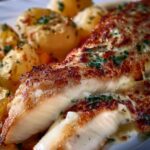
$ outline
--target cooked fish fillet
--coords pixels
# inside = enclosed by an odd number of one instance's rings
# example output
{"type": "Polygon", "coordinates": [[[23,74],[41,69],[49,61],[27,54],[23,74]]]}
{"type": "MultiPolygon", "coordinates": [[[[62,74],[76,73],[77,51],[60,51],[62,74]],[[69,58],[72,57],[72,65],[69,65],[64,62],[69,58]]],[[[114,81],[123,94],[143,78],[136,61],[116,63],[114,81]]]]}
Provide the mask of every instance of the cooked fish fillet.
{"type": "Polygon", "coordinates": [[[149,105],[150,101],[150,81],[145,80],[138,83],[135,88],[123,94],[127,96],[123,95],[111,93],[96,95],[92,95],[82,100],[67,110],[63,115],[49,130],[35,146],[33,150],[59,150],[57,149],[66,150],[98,150],[111,135],[118,130],[120,124],[128,123],[132,121],[136,122],[140,130],[145,131],[150,131],[150,111],[149,113],[150,107],[149,105]]]}
{"type": "MultiPolygon", "coordinates": [[[[65,116],[63,116],[61,120],[55,123],[49,130],[46,134],[39,142],[34,148],[34,150],[59,150],[57,149],[66,150],[99,150],[99,149],[104,143],[107,138],[115,132],[116,132],[120,124],[124,124],[133,120],[132,114],[130,112],[126,105],[122,104],[117,104],[118,102],[110,95],[98,95],[94,96],[90,96],[88,100],[88,102],[82,103],[77,106],[75,106],[67,111],[65,116]]],[[[121,100],[124,101],[128,101],[127,99],[121,100]]],[[[120,101],[120,98],[116,100],[120,101]]]]}
{"type": "Polygon", "coordinates": [[[32,135],[44,130],[59,116],[61,112],[72,106],[72,99],[79,99],[96,92],[113,92],[121,90],[128,89],[137,81],[142,80],[145,76],[149,76],[150,68],[150,29],[150,7],[141,3],[132,3],[119,10],[113,11],[103,18],[91,36],[80,48],[73,50],[63,63],[51,66],[46,66],[36,67],[29,73],[23,77],[22,82],[15,95],[10,108],[8,117],[4,124],[2,134],[2,140],[6,143],[18,143],[28,138],[32,135]]]}
{"type": "MultiPolygon", "coordinates": [[[[80,80],[75,76],[69,77],[70,73],[69,70],[72,71],[76,68],[67,68],[65,75],[66,79],[62,79],[57,83],[52,79],[43,82],[44,84],[37,85],[39,84],[35,81],[31,90],[25,88],[31,86],[26,86],[26,84],[22,84],[18,90],[10,108],[9,113],[9,118],[7,119],[3,128],[3,134],[7,133],[6,142],[11,143],[20,142],[25,139],[39,131],[41,131],[49,126],[60,114],[63,111],[70,106],[73,105],[72,100],[75,99],[82,98],[93,93],[100,91],[106,90],[110,91],[114,91],[124,86],[125,82],[131,82],[128,78],[123,76],[120,81],[116,79],[112,80],[104,81],[94,78],[86,77],[81,77],[84,79],[80,80]],[[6,124],[12,124],[7,128],[6,124]],[[28,90],[31,91],[29,95],[27,94],[28,90]],[[66,80],[67,84],[62,82],[66,80]],[[56,90],[58,91],[51,91],[56,90]]],[[[51,77],[57,77],[60,75],[58,74],[55,75],[51,74],[51,77]]],[[[64,73],[64,68],[62,69],[63,73],[64,73]]],[[[60,73],[59,70],[55,72],[60,73]]]]}
{"type": "Polygon", "coordinates": [[[50,149],[55,150],[59,149],[70,150],[84,150],[82,149],[90,150],[98,150],[103,144],[118,128],[120,124],[128,123],[132,121],[136,121],[140,130],[145,131],[150,131],[150,111],[149,113],[150,107],[149,105],[150,101],[150,81],[146,80],[138,83],[134,88],[129,91],[124,93],[127,96],[112,93],[102,94],[98,95],[90,96],[82,100],[82,102],[76,104],[67,110],[61,118],[61,120],[59,120],[53,125],[42,139],[38,142],[34,148],[34,150],[46,150],[50,149]]]}

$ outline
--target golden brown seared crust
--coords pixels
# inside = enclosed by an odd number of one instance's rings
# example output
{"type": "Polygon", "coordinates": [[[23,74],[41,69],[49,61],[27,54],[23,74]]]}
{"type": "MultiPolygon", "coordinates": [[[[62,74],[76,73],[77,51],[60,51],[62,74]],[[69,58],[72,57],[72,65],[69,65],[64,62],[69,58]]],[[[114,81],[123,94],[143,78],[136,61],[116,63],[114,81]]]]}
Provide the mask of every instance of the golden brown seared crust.
{"type": "MultiPolygon", "coordinates": [[[[98,24],[96,28],[91,35],[83,45],[80,49],[76,50],[76,49],[67,56],[66,62],[73,61],[77,61],[76,57],[80,57],[85,52],[89,49],[93,50],[99,48],[99,52],[102,51],[102,52],[107,51],[120,51],[124,50],[128,51],[132,50],[137,51],[138,43],[139,43],[146,39],[150,40],[150,32],[149,34],[150,26],[150,5],[144,5],[144,4],[140,2],[138,3],[131,3],[126,6],[122,6],[116,10],[109,13],[101,19],[100,23],[98,24]],[[77,51],[79,51],[80,55],[78,55],[77,51]]],[[[79,60],[75,63],[82,61],[82,59],[78,59],[79,60]]]]}
{"type": "Polygon", "coordinates": [[[81,117],[80,124],[87,122],[91,119],[92,119],[98,114],[103,111],[107,110],[111,111],[117,109],[118,105],[121,104],[126,105],[131,112],[131,113],[135,113],[135,110],[131,101],[130,98],[122,100],[119,94],[118,95],[113,93],[105,93],[103,94],[94,94],[84,98],[78,102],[76,102],[76,100],[73,101],[74,105],[66,110],[63,114],[63,117],[66,117],[67,113],[70,112],[77,112],[81,114],[82,114],[81,117]]]}
{"type": "MultiPolygon", "coordinates": [[[[122,75],[129,76],[133,77],[135,80],[139,80],[143,79],[143,75],[142,72],[144,72],[144,68],[145,64],[149,61],[150,55],[146,54],[140,54],[140,55],[134,52],[129,53],[127,57],[128,58],[123,58],[123,60],[119,60],[115,62],[115,55],[110,54],[108,58],[106,58],[106,54],[110,52],[104,52],[104,57],[107,61],[102,64],[101,66],[97,66],[98,68],[88,66],[90,65],[87,61],[85,66],[74,66],[60,65],[60,67],[53,67],[45,65],[38,67],[34,67],[32,71],[25,75],[22,79],[23,86],[21,86],[16,94],[16,96],[19,94],[23,95],[23,99],[25,100],[29,100],[31,95],[31,93],[35,92],[35,90],[40,89],[46,92],[46,96],[51,96],[51,95],[61,91],[62,90],[67,86],[73,86],[77,84],[79,84],[82,79],[92,78],[96,78],[102,80],[107,80],[113,78],[113,79],[121,77],[122,75]]],[[[32,104],[35,105],[35,103],[32,104]]]]}
{"type": "Polygon", "coordinates": [[[28,73],[22,78],[23,88],[20,87],[16,95],[20,93],[26,101],[33,98],[29,96],[37,89],[41,89],[45,91],[45,95],[50,96],[55,93],[62,90],[67,86],[70,85],[74,86],[75,84],[79,84],[82,79],[87,78],[98,78],[101,80],[105,80],[113,78],[118,78],[123,75],[132,77],[136,80],[140,80],[143,79],[143,73],[145,70],[145,64],[150,61],[150,47],[148,44],[146,48],[141,49],[144,40],[149,42],[150,38],[149,30],[150,28],[150,7],[146,6],[141,3],[131,3],[123,8],[123,10],[117,10],[112,12],[103,18],[89,39],[85,43],[84,45],[79,48],[74,50],[66,59],[62,64],[53,65],[49,66],[45,65],[38,67],[34,67],[32,71],[28,73]]]}
{"type": "Polygon", "coordinates": [[[80,124],[84,123],[88,121],[94,117],[97,114],[102,111],[107,110],[115,110],[118,106],[118,104],[122,104],[126,106],[134,117],[136,124],[137,122],[137,127],[143,132],[149,132],[150,130],[150,85],[150,81],[148,80],[143,80],[138,83],[134,89],[131,89],[127,92],[120,94],[110,93],[98,94],[94,94],[84,98],[78,102],[75,100],[74,100],[71,102],[75,104],[74,105],[66,110],[63,114],[63,117],[66,117],[67,113],[70,112],[77,112],[82,114],[81,117],[80,124]]]}
{"type": "Polygon", "coordinates": [[[137,119],[136,117],[137,124],[140,130],[148,132],[150,131],[150,104],[149,106],[150,102],[150,82],[149,80],[145,80],[140,83],[139,84],[136,88],[127,92],[127,93],[132,100],[136,103],[136,113],[137,119]]]}

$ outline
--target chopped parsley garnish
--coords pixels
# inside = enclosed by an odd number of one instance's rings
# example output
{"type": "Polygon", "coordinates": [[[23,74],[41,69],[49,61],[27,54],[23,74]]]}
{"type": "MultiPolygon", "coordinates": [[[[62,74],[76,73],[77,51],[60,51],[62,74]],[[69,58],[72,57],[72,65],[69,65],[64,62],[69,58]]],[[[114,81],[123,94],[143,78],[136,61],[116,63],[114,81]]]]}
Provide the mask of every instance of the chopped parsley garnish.
{"type": "Polygon", "coordinates": [[[113,99],[114,98],[110,95],[90,95],[90,96],[86,98],[89,102],[100,101],[108,101],[113,99]]]}
{"type": "Polygon", "coordinates": [[[121,54],[117,56],[112,56],[111,58],[114,64],[118,66],[119,64],[120,66],[122,62],[128,57],[129,53],[126,51],[124,51],[123,54],[121,54]]]}
{"type": "Polygon", "coordinates": [[[90,107],[91,108],[95,107],[95,105],[96,107],[98,103],[99,104],[101,102],[109,102],[114,99],[113,98],[111,95],[90,95],[90,96],[86,98],[86,100],[88,104],[90,107]]]}
{"type": "Polygon", "coordinates": [[[143,119],[147,121],[145,122],[149,122],[150,124],[150,115],[149,114],[145,114],[144,116],[143,114],[143,119]]]}
{"type": "Polygon", "coordinates": [[[87,23],[90,24],[92,23],[92,21],[95,17],[94,16],[90,16],[88,19],[87,23]]]}
{"type": "Polygon", "coordinates": [[[97,69],[101,68],[102,65],[108,61],[106,59],[101,57],[98,55],[100,53],[96,53],[100,50],[98,49],[94,49],[96,50],[90,49],[88,49],[87,52],[89,55],[89,59],[88,66],[97,68],[97,69]]]}
{"type": "Polygon", "coordinates": [[[128,3],[123,3],[117,6],[117,10],[122,11],[125,7],[127,4],[128,3]]]}
{"type": "Polygon", "coordinates": [[[111,144],[111,143],[115,142],[115,139],[113,138],[107,138],[107,143],[111,144]]]}
{"type": "Polygon", "coordinates": [[[98,69],[99,67],[100,69],[101,65],[107,61],[106,59],[101,57],[97,57],[97,58],[92,60],[87,64],[91,67],[94,67],[98,69]]]}
{"type": "Polygon", "coordinates": [[[3,32],[4,31],[8,30],[8,25],[7,24],[3,24],[2,27],[3,32]]]}
{"type": "Polygon", "coordinates": [[[38,19],[36,23],[37,24],[47,24],[50,20],[55,18],[56,16],[56,14],[52,12],[51,12],[49,16],[43,16],[38,19]]]}
{"type": "Polygon", "coordinates": [[[71,23],[72,27],[76,28],[77,27],[76,23],[72,21],[71,23]]]}
{"type": "Polygon", "coordinates": [[[150,114],[143,114],[141,115],[140,115],[138,120],[144,122],[144,124],[150,125],[150,114]]]}
{"type": "Polygon", "coordinates": [[[17,47],[20,48],[22,48],[24,44],[28,43],[24,40],[25,41],[21,40],[23,41],[19,41],[17,44],[17,47]]]}
{"type": "Polygon", "coordinates": [[[0,68],[4,66],[1,60],[0,63],[0,68]]]}
{"type": "Polygon", "coordinates": [[[58,1],[58,9],[62,12],[64,10],[65,6],[63,2],[58,1]]]}
{"type": "Polygon", "coordinates": [[[49,16],[42,16],[42,17],[38,19],[37,24],[47,24],[49,21],[49,16]]]}
{"type": "Polygon", "coordinates": [[[111,56],[108,58],[107,59],[100,56],[99,55],[99,48],[94,50],[91,49],[87,50],[87,52],[89,55],[89,59],[88,66],[91,67],[95,67],[97,69],[101,68],[103,64],[105,64],[108,60],[112,60],[114,64],[118,66],[121,65],[124,60],[128,57],[129,53],[126,51],[123,52],[118,55],[115,55],[111,56]]]}
{"type": "Polygon", "coordinates": [[[79,100],[74,99],[73,100],[72,98],[71,103],[75,103],[79,100]]]}
{"type": "Polygon", "coordinates": [[[118,29],[114,29],[111,31],[111,35],[115,37],[121,36],[120,35],[120,31],[118,29]]]}
{"type": "MultiPolygon", "coordinates": [[[[144,40],[138,44],[137,45],[136,47],[138,52],[145,52],[148,46],[149,47],[150,47],[150,40],[144,40]]],[[[148,48],[148,49],[149,49],[150,48],[148,48]]]]}
{"type": "Polygon", "coordinates": [[[6,97],[10,96],[11,92],[9,91],[7,91],[6,96],[6,97]]]}
{"type": "Polygon", "coordinates": [[[3,50],[6,55],[12,48],[12,46],[10,45],[6,45],[3,50]]]}
{"type": "Polygon", "coordinates": [[[149,8],[145,5],[141,3],[139,3],[137,9],[138,7],[138,10],[144,13],[148,12],[149,10],[149,8]]]}

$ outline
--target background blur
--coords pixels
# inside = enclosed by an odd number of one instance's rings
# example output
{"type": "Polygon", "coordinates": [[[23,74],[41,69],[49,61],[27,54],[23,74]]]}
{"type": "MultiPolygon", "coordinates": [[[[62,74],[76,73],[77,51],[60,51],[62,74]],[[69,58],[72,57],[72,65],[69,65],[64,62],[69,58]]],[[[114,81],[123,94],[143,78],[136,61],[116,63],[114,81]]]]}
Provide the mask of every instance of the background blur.
{"type": "MultiPolygon", "coordinates": [[[[31,7],[46,7],[49,1],[50,0],[0,0],[0,22],[3,23],[9,23],[9,24],[14,26],[15,24],[16,17],[22,12],[28,8],[31,7]]],[[[102,5],[108,4],[109,2],[114,3],[118,2],[131,1],[131,0],[94,0],[93,1],[102,5]]],[[[136,0],[132,0],[133,1],[134,1],[136,0]]]]}

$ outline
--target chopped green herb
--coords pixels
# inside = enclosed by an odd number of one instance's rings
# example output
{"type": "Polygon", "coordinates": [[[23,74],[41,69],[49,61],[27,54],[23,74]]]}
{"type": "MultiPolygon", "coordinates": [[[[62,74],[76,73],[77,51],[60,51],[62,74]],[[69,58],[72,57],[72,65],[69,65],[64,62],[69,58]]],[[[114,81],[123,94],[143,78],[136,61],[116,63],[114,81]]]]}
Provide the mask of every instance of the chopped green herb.
{"type": "Polygon", "coordinates": [[[150,115],[148,114],[144,114],[143,117],[143,119],[149,122],[150,124],[150,115]]]}
{"type": "Polygon", "coordinates": [[[88,101],[99,100],[105,101],[113,99],[114,98],[110,95],[93,95],[95,96],[91,95],[87,98],[88,101]]]}
{"type": "Polygon", "coordinates": [[[102,65],[108,61],[106,59],[99,56],[97,52],[98,50],[99,52],[99,48],[95,49],[94,50],[92,49],[88,49],[87,52],[89,56],[89,59],[88,66],[97,68],[97,69],[101,68],[102,65]]]}
{"type": "Polygon", "coordinates": [[[119,64],[120,66],[122,62],[128,57],[129,53],[126,51],[124,51],[123,54],[122,54],[118,56],[112,56],[112,58],[111,58],[114,64],[118,66],[119,64]]]}
{"type": "Polygon", "coordinates": [[[5,31],[9,30],[8,29],[8,25],[7,24],[3,24],[2,26],[2,30],[5,31]]]}
{"type": "Polygon", "coordinates": [[[6,45],[3,50],[4,50],[4,53],[7,54],[12,48],[12,46],[10,45],[6,45]]]}
{"type": "Polygon", "coordinates": [[[117,10],[121,11],[125,8],[126,4],[127,3],[123,3],[117,6],[117,10]]]}
{"type": "Polygon", "coordinates": [[[26,41],[25,40],[23,41],[24,40],[20,41],[17,43],[17,47],[20,48],[22,48],[25,43],[26,45],[26,41]]]}
{"type": "Polygon", "coordinates": [[[76,28],[77,27],[76,23],[72,21],[71,23],[72,27],[76,28]]]}
{"type": "Polygon", "coordinates": [[[32,11],[31,7],[30,9],[29,7],[28,11],[32,11]]]}
{"type": "Polygon", "coordinates": [[[91,95],[84,100],[86,100],[89,107],[91,109],[96,108],[94,107],[99,106],[99,103],[102,102],[112,102],[110,101],[114,98],[110,95],[91,95]]]}
{"type": "Polygon", "coordinates": [[[37,24],[47,24],[49,21],[49,16],[42,16],[42,17],[38,19],[37,24]]]}
{"type": "Polygon", "coordinates": [[[0,63],[0,68],[4,66],[1,60],[0,63]]]}
{"type": "Polygon", "coordinates": [[[96,59],[91,60],[88,64],[88,66],[97,68],[97,69],[101,67],[103,63],[105,63],[107,60],[106,59],[101,57],[97,57],[96,59]]]}
{"type": "Polygon", "coordinates": [[[149,46],[150,46],[150,40],[146,39],[148,40],[144,40],[143,43],[149,46]]]}
{"type": "Polygon", "coordinates": [[[89,19],[89,20],[93,20],[95,17],[94,16],[90,16],[89,19]]]}
{"type": "Polygon", "coordinates": [[[142,12],[145,13],[149,11],[149,8],[145,5],[141,3],[139,3],[137,9],[142,12]]]}
{"type": "Polygon", "coordinates": [[[76,99],[72,99],[71,102],[72,103],[76,103],[78,101],[76,99]]]}
{"type": "Polygon", "coordinates": [[[58,9],[62,12],[64,10],[65,6],[63,2],[58,1],[58,9]]]}
{"type": "Polygon", "coordinates": [[[144,40],[138,44],[137,45],[136,47],[138,52],[140,52],[140,53],[145,51],[147,47],[150,47],[150,40],[144,40]]]}
{"type": "Polygon", "coordinates": [[[60,115],[63,115],[65,113],[62,111],[61,110],[60,115]]]}
{"type": "Polygon", "coordinates": [[[115,142],[115,139],[113,138],[107,138],[107,143],[111,144],[111,143],[115,142]]]}
{"type": "Polygon", "coordinates": [[[8,92],[7,90],[6,97],[10,96],[10,94],[11,94],[9,90],[8,92]]]}
{"type": "Polygon", "coordinates": [[[120,33],[118,29],[114,29],[111,31],[111,35],[115,37],[121,36],[120,35],[120,33]]]}
{"type": "Polygon", "coordinates": [[[18,60],[15,62],[18,64],[20,64],[20,61],[18,60]]]}
{"type": "Polygon", "coordinates": [[[88,24],[91,24],[93,19],[94,19],[94,16],[90,16],[87,21],[88,24]]]}
{"type": "Polygon", "coordinates": [[[53,12],[51,12],[49,16],[43,16],[38,19],[36,23],[37,24],[47,24],[50,20],[55,18],[56,16],[57,15],[53,12]]]}

